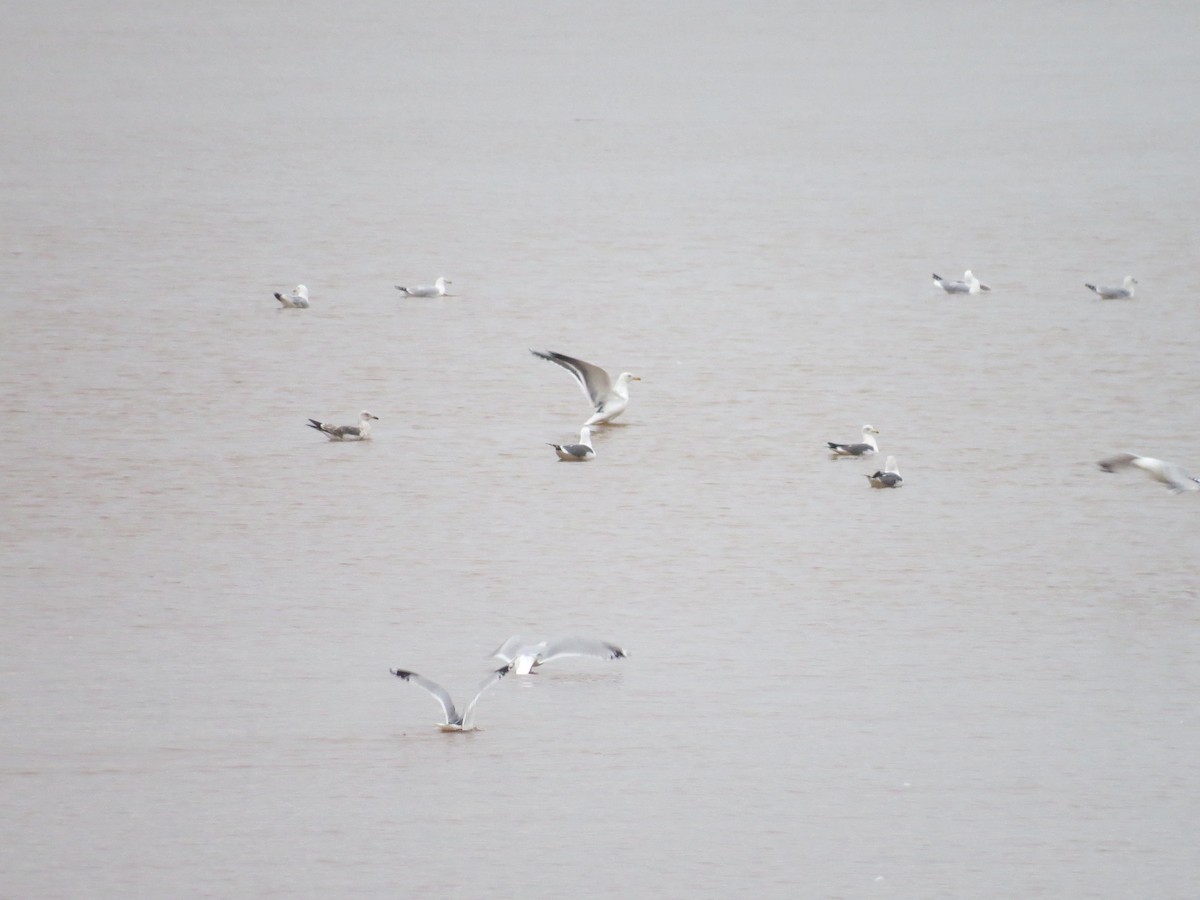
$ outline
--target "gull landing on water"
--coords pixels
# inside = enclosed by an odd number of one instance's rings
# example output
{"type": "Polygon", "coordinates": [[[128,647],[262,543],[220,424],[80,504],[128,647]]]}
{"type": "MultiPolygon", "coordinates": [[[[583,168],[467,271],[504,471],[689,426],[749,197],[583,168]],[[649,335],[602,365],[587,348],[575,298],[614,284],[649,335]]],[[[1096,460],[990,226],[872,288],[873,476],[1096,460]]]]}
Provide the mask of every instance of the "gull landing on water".
{"type": "Polygon", "coordinates": [[[969,269],[965,273],[962,281],[947,281],[935,273],[932,276],[934,283],[948,293],[976,294],[982,291],[991,291],[990,287],[980,283],[969,269]]]}
{"type": "Polygon", "coordinates": [[[394,675],[402,680],[414,683],[428,691],[441,705],[443,712],[443,721],[437,725],[444,732],[463,732],[475,730],[473,719],[474,708],[483,693],[510,672],[511,667],[507,665],[492,672],[479,686],[476,694],[461,715],[457,713],[452,698],[442,686],[413,672],[400,669],[388,670],[394,675]]]}
{"type": "Polygon", "coordinates": [[[561,461],[586,461],[594,458],[595,454],[590,438],[590,428],[586,427],[581,428],[579,443],[567,444],[562,445],[553,443],[548,444],[555,448],[556,454],[561,461]]]}
{"type": "Polygon", "coordinates": [[[559,638],[532,643],[523,641],[519,635],[514,635],[496,649],[490,657],[505,661],[515,674],[523,675],[551,660],[568,656],[586,656],[601,659],[619,659],[628,657],[627,651],[611,643],[582,638],[559,638]]]}
{"type": "Polygon", "coordinates": [[[448,281],[443,277],[438,277],[433,285],[421,285],[411,288],[395,285],[396,289],[400,291],[407,296],[418,297],[438,297],[447,295],[446,285],[453,283],[448,281]]]}
{"type": "Polygon", "coordinates": [[[903,480],[899,472],[895,456],[888,456],[883,470],[866,476],[872,488],[897,488],[903,485],[903,480]]]}
{"type": "Polygon", "coordinates": [[[873,455],[879,451],[875,437],[880,432],[868,423],[862,426],[863,442],[857,443],[842,444],[831,442],[826,443],[831,452],[832,458],[847,458],[852,457],[856,458],[873,455]]]}
{"type": "Polygon", "coordinates": [[[274,297],[280,302],[283,308],[309,308],[309,301],[308,290],[305,285],[301,284],[295,287],[290,295],[284,295],[278,292],[274,292],[274,297]]]}
{"type": "Polygon", "coordinates": [[[530,352],[537,357],[555,363],[568,371],[576,378],[585,394],[593,405],[594,413],[583,425],[588,426],[608,423],[622,414],[629,402],[629,382],[635,380],[641,381],[640,377],[623,371],[614,382],[605,370],[593,364],[552,351],[536,351],[531,348],[530,352]]]}
{"type": "Polygon", "coordinates": [[[1134,286],[1138,283],[1133,276],[1127,275],[1124,279],[1121,287],[1098,286],[1090,283],[1084,283],[1086,287],[1103,299],[1122,299],[1133,298],[1135,294],[1135,290],[1134,286]]]}
{"type": "Polygon", "coordinates": [[[1163,484],[1175,495],[1188,491],[1200,491],[1200,480],[1193,476],[1180,465],[1153,458],[1142,457],[1127,453],[1123,453],[1097,462],[1097,466],[1104,472],[1114,473],[1121,469],[1133,467],[1143,470],[1149,477],[1163,484]]]}
{"type": "Polygon", "coordinates": [[[307,426],[322,432],[331,440],[339,441],[346,440],[369,440],[371,436],[371,421],[379,418],[368,411],[362,411],[360,415],[360,424],[356,426],[336,426],[310,418],[307,426]]]}

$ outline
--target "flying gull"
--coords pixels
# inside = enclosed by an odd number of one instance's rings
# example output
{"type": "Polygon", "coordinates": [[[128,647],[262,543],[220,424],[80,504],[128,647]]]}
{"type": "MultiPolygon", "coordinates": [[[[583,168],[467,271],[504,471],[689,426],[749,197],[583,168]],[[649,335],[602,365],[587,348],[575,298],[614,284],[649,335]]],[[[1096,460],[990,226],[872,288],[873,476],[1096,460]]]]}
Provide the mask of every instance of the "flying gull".
{"type": "Polygon", "coordinates": [[[935,273],[931,275],[936,285],[940,287],[947,293],[960,294],[958,293],[975,294],[984,291],[992,291],[989,286],[981,284],[969,269],[964,272],[963,280],[947,281],[935,273]]]}
{"type": "Polygon", "coordinates": [[[863,442],[845,444],[826,442],[834,458],[862,457],[873,455],[878,451],[877,443],[875,437],[880,432],[868,423],[862,426],[863,442]]]}
{"type": "Polygon", "coordinates": [[[1135,290],[1134,286],[1138,283],[1133,276],[1127,275],[1124,279],[1121,287],[1098,286],[1087,282],[1084,286],[1088,288],[1100,297],[1106,299],[1120,299],[1133,298],[1135,294],[1135,290]]]}
{"type": "Polygon", "coordinates": [[[283,308],[309,308],[309,299],[307,286],[300,284],[293,289],[290,295],[284,295],[278,292],[274,292],[274,297],[280,302],[283,308]]]}
{"type": "Polygon", "coordinates": [[[1145,471],[1149,477],[1165,485],[1172,493],[1177,494],[1187,491],[1200,491],[1200,479],[1193,476],[1177,464],[1153,458],[1143,457],[1127,453],[1122,453],[1098,462],[1097,465],[1102,471],[1114,473],[1121,469],[1132,467],[1145,471]]]}
{"type": "Polygon", "coordinates": [[[900,474],[895,456],[888,456],[883,470],[867,476],[872,488],[897,488],[903,485],[903,480],[900,474]]]}
{"type": "Polygon", "coordinates": [[[586,461],[595,458],[595,452],[591,444],[590,435],[590,428],[584,426],[580,433],[579,443],[561,444],[550,443],[549,445],[555,448],[558,458],[563,461],[586,461]]]}
{"type": "Polygon", "coordinates": [[[438,297],[447,295],[446,285],[453,283],[442,277],[438,277],[433,285],[421,285],[411,288],[395,285],[396,289],[408,296],[417,297],[438,297]]]}
{"type": "Polygon", "coordinates": [[[582,638],[558,638],[532,643],[523,641],[519,635],[513,635],[490,655],[505,662],[518,675],[530,674],[532,670],[554,659],[569,656],[586,656],[602,659],[619,659],[628,657],[627,651],[611,643],[582,638]]]}
{"type": "Polygon", "coordinates": [[[504,677],[512,667],[507,665],[494,671],[480,683],[477,693],[467,706],[463,714],[459,716],[449,693],[440,685],[413,672],[399,669],[388,670],[394,675],[406,681],[410,681],[425,689],[440,703],[443,711],[443,722],[437,724],[442,732],[467,731],[475,730],[473,715],[475,705],[484,692],[504,677]]]}
{"type": "Polygon", "coordinates": [[[640,377],[623,371],[614,383],[605,370],[593,364],[552,351],[539,351],[530,349],[531,354],[561,366],[575,377],[594,408],[594,414],[583,424],[587,426],[609,423],[624,411],[629,401],[629,382],[635,380],[641,381],[640,377]]]}
{"type": "Polygon", "coordinates": [[[360,425],[337,426],[312,419],[308,419],[308,426],[325,434],[329,439],[338,441],[347,440],[369,440],[371,436],[371,421],[379,418],[368,411],[362,411],[360,415],[360,425]]]}

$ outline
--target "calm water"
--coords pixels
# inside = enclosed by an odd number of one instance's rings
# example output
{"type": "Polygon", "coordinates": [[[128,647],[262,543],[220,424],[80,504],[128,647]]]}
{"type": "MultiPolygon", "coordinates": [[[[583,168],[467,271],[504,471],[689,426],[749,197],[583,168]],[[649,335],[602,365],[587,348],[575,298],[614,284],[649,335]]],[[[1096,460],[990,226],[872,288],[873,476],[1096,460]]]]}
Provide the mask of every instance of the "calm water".
{"type": "Polygon", "coordinates": [[[1197,467],[1198,340],[1197,8],[1188,3],[830,4],[616,4],[585,11],[557,4],[210,4],[176,8],[120,2],[24,4],[6,14],[0,118],[2,549],[0,894],[7,897],[1193,897],[1200,879],[1198,497],[1174,497],[1138,474],[1101,475],[1093,460],[1124,449],[1197,467]],[[499,684],[479,705],[479,733],[441,735],[432,699],[386,673],[403,665],[467,695],[489,666],[485,653],[511,633],[596,635],[630,648],[627,662],[569,661],[499,684]],[[587,407],[568,375],[526,353],[536,345],[642,375],[621,425],[598,433],[596,462],[559,465],[544,443],[575,437],[587,407]],[[863,476],[880,462],[829,461],[823,442],[853,438],[870,421],[901,464],[903,491],[870,491],[863,476]],[[373,443],[332,445],[302,426],[308,416],[349,423],[363,407],[380,416],[373,443]],[[1130,274],[1141,282],[1135,302],[1097,302],[1082,285],[1130,274]],[[973,268],[993,293],[948,298],[928,279],[973,268]],[[403,301],[391,285],[451,277],[454,298],[403,301]],[[308,284],[311,310],[278,312],[271,292],[308,284]]]}

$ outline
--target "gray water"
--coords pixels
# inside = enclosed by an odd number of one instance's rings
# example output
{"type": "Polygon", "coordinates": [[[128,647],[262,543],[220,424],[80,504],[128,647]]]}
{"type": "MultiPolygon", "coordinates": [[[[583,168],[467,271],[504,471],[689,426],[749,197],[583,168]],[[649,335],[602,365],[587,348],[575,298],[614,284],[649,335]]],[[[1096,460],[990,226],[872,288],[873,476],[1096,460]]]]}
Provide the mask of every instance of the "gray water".
{"type": "Polygon", "coordinates": [[[0,895],[7,897],[1194,897],[1199,889],[1197,495],[1174,497],[1139,473],[1101,474],[1094,460],[1124,449],[1197,468],[1198,30],[1193,3],[641,4],[117,3],[20,3],[5,14],[0,95],[0,355],[2,546],[0,895]],[[629,648],[628,661],[565,660],[499,684],[479,702],[480,732],[440,734],[433,699],[387,674],[398,665],[443,682],[461,702],[489,669],[488,650],[516,634],[597,636],[629,648]],[[559,464],[545,442],[575,438],[588,408],[568,374],[527,354],[546,347],[641,376],[621,424],[597,433],[595,462],[559,464]],[[829,461],[824,442],[854,439],[867,421],[902,467],[903,490],[871,491],[864,476],[881,461],[829,461]],[[350,423],[364,407],[379,415],[372,443],[333,445],[303,426],[307,417],[350,423]],[[993,292],[950,298],[929,280],[970,267],[993,292]],[[1136,300],[1098,302],[1082,284],[1139,278],[1136,300]],[[391,285],[451,278],[454,297],[411,301],[391,285]],[[313,308],[280,312],[270,294],[307,283],[313,308]]]}

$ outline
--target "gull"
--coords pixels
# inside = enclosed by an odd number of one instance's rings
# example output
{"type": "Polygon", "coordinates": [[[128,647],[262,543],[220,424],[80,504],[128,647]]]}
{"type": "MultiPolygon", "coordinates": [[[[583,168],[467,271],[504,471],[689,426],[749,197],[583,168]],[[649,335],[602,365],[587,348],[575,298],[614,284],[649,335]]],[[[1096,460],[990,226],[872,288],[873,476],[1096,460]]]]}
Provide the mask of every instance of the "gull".
{"type": "Polygon", "coordinates": [[[442,277],[438,277],[433,285],[421,285],[411,288],[395,285],[396,289],[408,296],[417,297],[427,297],[444,296],[447,294],[446,285],[453,283],[442,277]]]}
{"type": "Polygon", "coordinates": [[[1177,464],[1153,458],[1143,457],[1128,453],[1122,453],[1099,461],[1097,465],[1102,471],[1114,473],[1123,468],[1135,467],[1146,472],[1149,477],[1165,485],[1172,493],[1177,494],[1187,491],[1200,491],[1200,479],[1193,476],[1177,464]]]}
{"type": "Polygon", "coordinates": [[[593,364],[552,351],[539,351],[530,349],[531,354],[561,366],[575,377],[594,408],[594,414],[583,424],[587,426],[609,423],[624,411],[629,401],[629,382],[634,380],[641,381],[640,377],[623,371],[614,383],[605,370],[593,364]]]}
{"type": "Polygon", "coordinates": [[[590,440],[590,428],[584,426],[580,433],[579,443],[563,444],[548,443],[555,449],[558,458],[562,461],[585,461],[595,458],[595,453],[590,440]]]}
{"type": "Polygon", "coordinates": [[[518,634],[508,639],[490,655],[507,663],[509,668],[519,675],[530,674],[532,670],[556,658],[570,656],[586,656],[602,659],[628,658],[627,650],[610,643],[582,638],[558,638],[532,643],[523,641],[518,634]]]}
{"type": "Polygon", "coordinates": [[[1132,275],[1126,275],[1121,287],[1099,286],[1085,282],[1085,286],[1100,297],[1106,299],[1120,299],[1133,298],[1135,294],[1134,286],[1138,283],[1132,275]]]}
{"type": "Polygon", "coordinates": [[[414,683],[428,691],[440,704],[443,710],[443,722],[437,724],[442,732],[465,732],[475,730],[473,722],[473,714],[476,703],[485,691],[504,677],[510,670],[512,666],[506,665],[489,674],[479,686],[476,694],[467,706],[462,715],[458,714],[452,699],[448,692],[440,685],[413,672],[400,669],[390,669],[390,673],[403,680],[414,683]]]}
{"type": "Polygon", "coordinates": [[[895,456],[888,456],[883,470],[867,476],[872,488],[897,488],[903,485],[903,480],[899,472],[895,456]]]}
{"type": "Polygon", "coordinates": [[[308,420],[308,426],[317,430],[328,436],[330,440],[340,441],[345,440],[369,440],[371,436],[371,421],[379,418],[368,411],[361,411],[360,416],[360,425],[336,426],[313,419],[308,420]]]}
{"type": "Polygon", "coordinates": [[[832,452],[833,458],[873,456],[878,450],[877,443],[874,436],[881,433],[868,423],[862,426],[863,442],[859,443],[841,444],[827,441],[827,446],[832,452]]]}
{"type": "Polygon", "coordinates": [[[278,292],[274,292],[274,297],[280,302],[283,308],[309,308],[308,288],[304,284],[299,284],[293,290],[290,295],[286,296],[278,292]]]}
{"type": "Polygon", "coordinates": [[[932,277],[936,285],[940,287],[947,293],[962,293],[975,294],[981,291],[992,291],[989,286],[981,284],[969,269],[965,273],[962,281],[946,281],[934,272],[932,277]]]}

